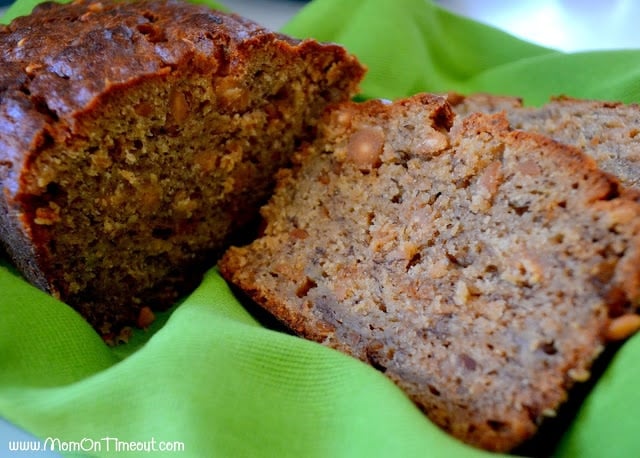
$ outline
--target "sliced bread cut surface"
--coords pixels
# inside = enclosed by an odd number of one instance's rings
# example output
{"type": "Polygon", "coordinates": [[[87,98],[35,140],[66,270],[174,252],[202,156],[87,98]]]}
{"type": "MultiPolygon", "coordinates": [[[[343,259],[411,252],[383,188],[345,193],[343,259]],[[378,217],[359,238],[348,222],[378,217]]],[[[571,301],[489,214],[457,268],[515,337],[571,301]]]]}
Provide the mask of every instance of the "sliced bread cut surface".
{"type": "Polygon", "coordinates": [[[545,417],[554,415],[574,383],[588,379],[593,361],[602,350],[615,316],[633,317],[633,306],[640,297],[638,267],[640,263],[640,204],[584,154],[540,135],[511,130],[503,115],[472,115],[459,124],[445,98],[423,94],[389,104],[381,101],[343,104],[327,114],[315,143],[298,155],[295,167],[280,172],[276,192],[262,212],[266,223],[263,235],[247,246],[230,248],[218,264],[223,275],[298,334],[344,352],[369,363],[394,381],[435,423],[467,443],[495,451],[508,451],[532,436],[545,417]]]}
{"type": "Polygon", "coordinates": [[[604,171],[614,174],[624,185],[636,188],[640,187],[640,106],[635,104],[577,99],[565,97],[557,97],[541,107],[525,107],[519,98],[484,94],[473,94],[465,97],[458,94],[449,94],[448,99],[458,114],[465,116],[478,112],[493,113],[504,111],[513,128],[544,134],[556,140],[579,148],[593,158],[604,171]]]}

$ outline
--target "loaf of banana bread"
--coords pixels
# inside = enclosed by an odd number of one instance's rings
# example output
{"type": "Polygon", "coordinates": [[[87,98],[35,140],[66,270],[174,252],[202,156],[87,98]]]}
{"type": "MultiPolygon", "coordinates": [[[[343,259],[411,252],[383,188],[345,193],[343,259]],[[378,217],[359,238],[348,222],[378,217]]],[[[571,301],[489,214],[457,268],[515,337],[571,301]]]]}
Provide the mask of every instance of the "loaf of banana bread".
{"type": "Polygon", "coordinates": [[[297,156],[295,167],[279,172],[275,194],[262,211],[265,221],[264,234],[247,246],[229,248],[219,264],[222,275],[298,334],[344,352],[372,365],[394,381],[436,424],[469,444],[495,451],[509,451],[533,436],[544,419],[556,414],[574,384],[589,379],[592,364],[609,340],[627,337],[639,327],[635,306],[640,298],[640,207],[637,194],[625,188],[581,151],[537,134],[511,129],[504,114],[474,114],[457,123],[452,108],[444,98],[425,94],[394,102],[345,103],[327,113],[316,141],[297,156]]]}
{"type": "Polygon", "coordinates": [[[142,310],[148,318],[150,308],[166,307],[195,285],[230,239],[257,215],[257,209],[271,192],[274,172],[288,161],[294,150],[314,133],[317,118],[328,103],[347,100],[354,95],[365,69],[339,45],[297,40],[268,30],[244,18],[177,0],[145,0],[132,2],[79,0],[69,4],[42,3],[30,14],[0,28],[0,236],[7,252],[29,281],[75,308],[105,335],[121,325],[135,323],[142,310]]]}

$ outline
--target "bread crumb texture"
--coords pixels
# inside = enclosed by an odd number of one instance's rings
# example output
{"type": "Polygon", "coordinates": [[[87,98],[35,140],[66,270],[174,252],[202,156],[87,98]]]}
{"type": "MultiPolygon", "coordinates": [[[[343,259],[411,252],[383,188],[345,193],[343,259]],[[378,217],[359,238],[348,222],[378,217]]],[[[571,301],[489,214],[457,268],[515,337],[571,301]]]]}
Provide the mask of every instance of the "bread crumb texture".
{"type": "Polygon", "coordinates": [[[365,69],[339,45],[296,40],[267,30],[243,18],[180,1],[92,2],[79,0],[67,5],[43,3],[31,14],[0,28],[0,182],[3,190],[0,208],[1,237],[10,255],[30,281],[78,309],[96,327],[107,335],[115,324],[135,324],[147,306],[154,310],[172,304],[180,295],[192,288],[231,238],[257,216],[258,208],[272,191],[274,171],[288,162],[294,150],[314,132],[316,120],[327,104],[348,99],[354,94],[365,69]]]}
{"type": "Polygon", "coordinates": [[[490,450],[509,451],[532,436],[545,417],[554,416],[574,383],[589,379],[591,365],[609,338],[623,338],[638,327],[635,311],[640,291],[638,282],[640,209],[634,195],[601,170],[579,148],[566,146],[541,135],[512,129],[504,113],[456,116],[445,98],[423,94],[389,104],[374,100],[360,104],[346,103],[328,113],[315,143],[296,156],[296,166],[279,173],[276,193],[262,211],[266,224],[263,236],[247,246],[230,248],[219,263],[223,275],[301,335],[353,355],[380,370],[400,386],[435,423],[467,443],[490,450]]]}

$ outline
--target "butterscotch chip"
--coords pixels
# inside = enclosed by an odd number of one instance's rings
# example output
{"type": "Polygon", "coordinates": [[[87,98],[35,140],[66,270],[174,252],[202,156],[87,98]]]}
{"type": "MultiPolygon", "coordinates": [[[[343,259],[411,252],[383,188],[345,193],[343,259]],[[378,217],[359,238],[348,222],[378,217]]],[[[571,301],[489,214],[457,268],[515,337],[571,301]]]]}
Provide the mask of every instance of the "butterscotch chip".
{"type": "Polygon", "coordinates": [[[607,339],[612,340],[620,340],[625,339],[636,333],[640,328],[640,316],[636,314],[626,314],[612,320],[607,329],[606,334],[607,339]]]}
{"type": "Polygon", "coordinates": [[[186,98],[185,93],[180,90],[175,90],[170,93],[170,101],[169,114],[173,121],[178,124],[185,122],[189,113],[189,106],[186,98]]]}
{"type": "Polygon", "coordinates": [[[375,127],[366,127],[358,130],[350,136],[347,146],[347,158],[352,162],[361,170],[369,170],[375,168],[380,165],[382,152],[385,140],[382,129],[375,127]]]}
{"type": "Polygon", "coordinates": [[[150,307],[145,306],[140,309],[139,315],[136,323],[139,328],[146,328],[152,324],[155,320],[155,315],[150,307]]]}
{"type": "Polygon", "coordinates": [[[610,337],[624,338],[637,329],[634,306],[640,298],[640,203],[623,186],[581,151],[538,134],[512,130],[505,115],[474,114],[458,120],[444,98],[423,94],[388,105],[379,101],[341,104],[320,123],[318,139],[301,153],[298,166],[281,174],[276,192],[262,212],[266,221],[265,234],[247,246],[229,248],[219,265],[222,274],[297,333],[365,361],[393,380],[437,425],[466,442],[493,451],[509,451],[533,436],[544,419],[555,414],[569,395],[572,385],[589,379],[591,365],[610,337]],[[383,151],[374,171],[363,173],[359,162],[343,159],[357,132],[376,132],[374,146],[366,151],[383,151]],[[609,319],[625,309],[631,318],[609,319]],[[429,151],[427,144],[443,145],[429,151]]]}

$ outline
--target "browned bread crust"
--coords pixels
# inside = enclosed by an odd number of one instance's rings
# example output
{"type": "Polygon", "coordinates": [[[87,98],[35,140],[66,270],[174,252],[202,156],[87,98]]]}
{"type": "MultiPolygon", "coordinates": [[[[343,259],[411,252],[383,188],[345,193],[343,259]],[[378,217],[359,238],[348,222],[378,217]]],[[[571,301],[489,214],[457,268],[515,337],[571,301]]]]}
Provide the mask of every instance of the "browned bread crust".
{"type": "Polygon", "coordinates": [[[466,442],[489,450],[508,451],[532,436],[545,417],[553,416],[575,383],[589,379],[591,365],[604,346],[613,317],[632,316],[640,293],[640,205],[610,176],[597,168],[595,162],[578,150],[533,133],[511,130],[504,115],[475,114],[458,123],[444,98],[420,95],[389,104],[379,101],[343,104],[327,114],[315,143],[300,154],[296,167],[281,172],[275,194],[262,211],[266,224],[264,235],[247,246],[229,248],[219,265],[222,274],[297,333],[370,363],[401,387],[434,422],[466,442]]]}
{"type": "Polygon", "coordinates": [[[340,46],[293,39],[265,29],[248,20],[201,6],[173,0],[125,2],[83,0],[64,5],[44,2],[29,15],[0,28],[0,236],[10,255],[29,281],[77,308],[91,323],[107,332],[110,324],[132,323],[143,305],[166,306],[192,286],[233,234],[254,216],[271,189],[273,173],[313,131],[316,119],[328,103],[349,99],[356,91],[365,69],[340,46]]]}

